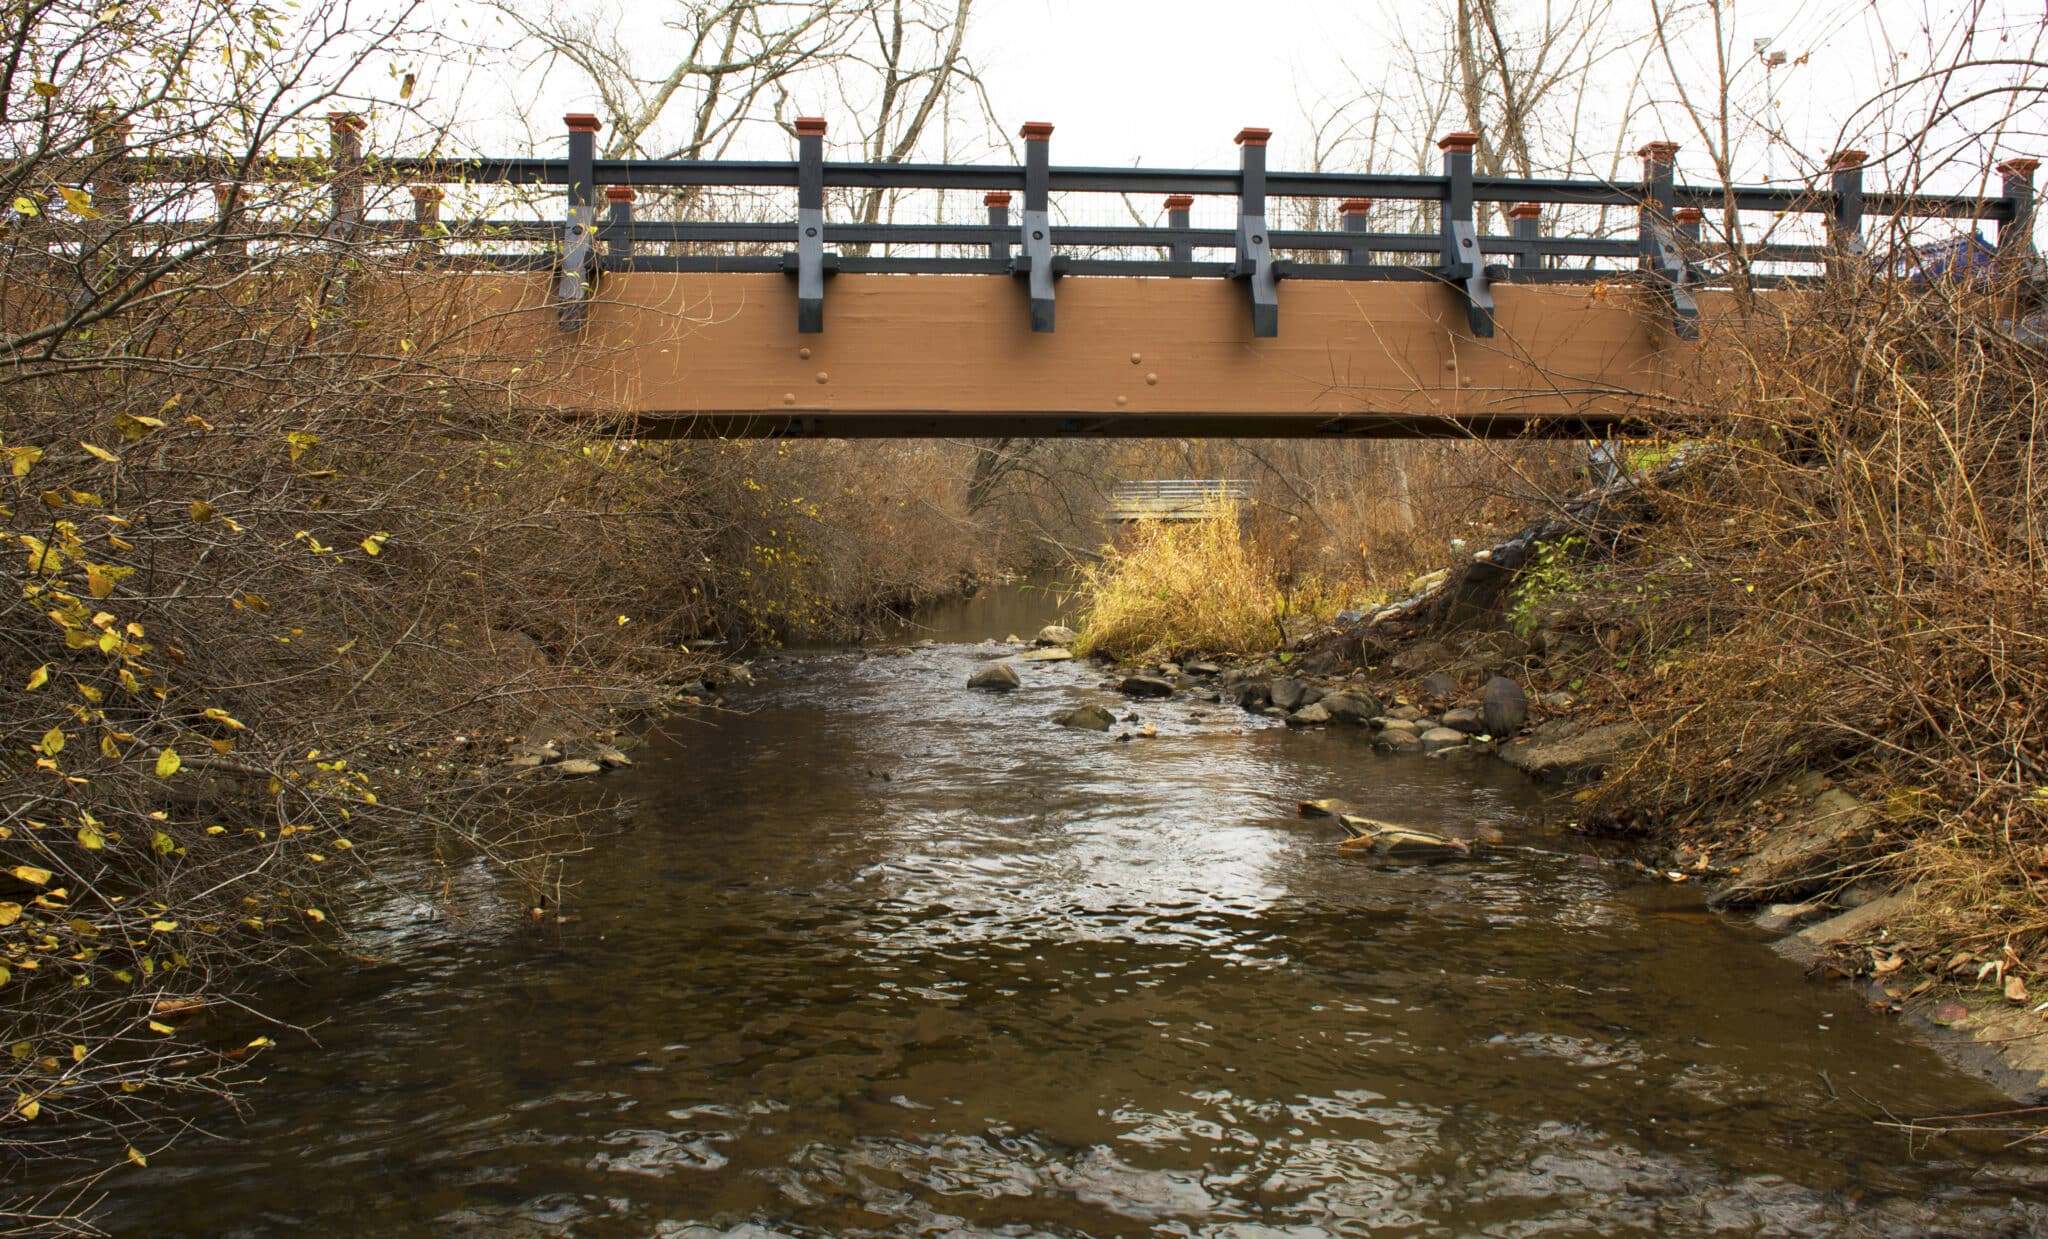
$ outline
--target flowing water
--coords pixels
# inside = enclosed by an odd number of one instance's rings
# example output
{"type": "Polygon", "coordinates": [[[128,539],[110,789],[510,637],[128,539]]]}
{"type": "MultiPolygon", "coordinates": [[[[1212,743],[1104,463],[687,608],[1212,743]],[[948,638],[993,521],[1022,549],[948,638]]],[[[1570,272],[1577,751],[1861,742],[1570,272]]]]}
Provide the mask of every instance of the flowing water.
{"type": "Polygon", "coordinates": [[[1004,697],[965,691],[982,639],[1049,619],[1045,596],[1003,591],[935,617],[934,642],[910,650],[795,654],[768,662],[740,717],[674,723],[600,790],[622,800],[614,824],[574,866],[576,922],[535,930],[474,873],[452,916],[397,902],[365,934],[381,964],[269,995],[272,1008],[318,1027],[271,1052],[248,1119],[220,1116],[147,1168],[114,1177],[104,1223],[120,1235],[557,1236],[1199,1236],[1659,1234],[2030,1234],[2048,1226],[2048,1160],[1995,1145],[1915,1144],[1877,1119],[1995,1108],[2002,1102],[1836,987],[1810,983],[1740,926],[1700,911],[1683,890],[1643,885],[1557,828],[1543,793],[1493,761],[1381,756],[1354,731],[1298,733],[1197,701],[1122,703],[1087,664],[1023,664],[1025,687],[1004,697]],[[1294,817],[1295,800],[1339,795],[1406,822],[1500,840],[1468,862],[1393,868],[1336,854],[1332,825],[1294,817]],[[1091,697],[1157,726],[1154,740],[1058,729],[1049,716],[1091,697]]]}

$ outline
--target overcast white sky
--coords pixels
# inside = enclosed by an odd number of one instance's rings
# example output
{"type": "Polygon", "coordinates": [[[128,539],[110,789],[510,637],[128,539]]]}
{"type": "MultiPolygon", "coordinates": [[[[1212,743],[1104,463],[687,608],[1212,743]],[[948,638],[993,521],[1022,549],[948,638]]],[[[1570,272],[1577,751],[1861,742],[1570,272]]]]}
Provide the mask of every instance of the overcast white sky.
{"type": "MultiPolygon", "coordinates": [[[[1003,131],[1012,135],[1023,120],[1053,121],[1055,164],[1226,166],[1235,162],[1231,136],[1245,124],[1272,128],[1275,167],[1305,166],[1312,118],[1380,83],[1402,83],[1401,27],[1412,42],[1440,47],[1448,40],[1437,17],[1449,0],[979,0],[966,44],[1003,131]]],[[[1797,177],[1845,141],[1884,154],[1879,117],[1852,114],[1891,74],[1919,72],[1970,6],[1963,0],[1735,0],[1725,6],[1741,71],[1736,95],[1754,115],[1771,99],[1788,142],[1774,146],[1753,133],[1737,175],[1749,180],[1797,177]],[[1769,92],[1751,47],[1763,37],[1792,62],[1772,74],[1769,92]]],[[[1584,149],[1631,152],[1654,137],[1680,141],[1681,179],[1710,179],[1711,167],[1675,103],[1666,73],[1650,42],[1626,43],[1626,35],[1647,30],[1647,0],[1612,0],[1618,55],[1607,62],[1580,118],[1584,149]]],[[[541,83],[508,70],[469,81],[459,108],[472,142],[497,150],[525,144],[506,117],[520,104],[536,121],[535,145],[554,150],[562,111],[589,109],[595,96],[560,72],[541,83]]],[[[2040,54],[2045,0],[1994,0],[1976,46],[1982,54],[2040,54]]],[[[630,44],[656,62],[664,43],[664,0],[589,0],[600,13],[609,4],[630,44]]],[[[1678,37],[1679,65],[1697,84],[1712,81],[1711,44],[1703,21],[1678,37]]],[[[2048,123],[2025,116],[1995,155],[2048,155],[2048,123]]],[[[764,124],[736,154],[788,158],[790,139],[764,124]]],[[[1568,0],[1510,0],[1509,20],[1531,20],[1547,4],[1569,8],[1568,0]]],[[[832,118],[837,103],[814,86],[797,92],[799,102],[832,118]]],[[[1946,134],[1953,144],[1990,124],[1982,107],[1946,134]]],[[[464,0],[449,0],[449,12],[470,15],[472,33],[491,35],[464,0]]],[[[1985,168],[1995,153],[1982,141],[1963,162],[1985,168]]],[[[1408,148],[1426,151],[1436,134],[1404,133],[1408,148]]],[[[999,155],[955,141],[957,156],[1004,159],[999,155]]]]}

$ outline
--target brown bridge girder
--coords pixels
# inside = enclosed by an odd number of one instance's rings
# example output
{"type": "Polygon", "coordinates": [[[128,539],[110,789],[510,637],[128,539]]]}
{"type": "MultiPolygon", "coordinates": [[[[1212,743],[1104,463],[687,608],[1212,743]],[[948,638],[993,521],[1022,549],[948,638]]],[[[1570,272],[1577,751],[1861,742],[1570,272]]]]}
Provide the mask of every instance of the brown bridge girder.
{"type": "Polygon", "coordinates": [[[523,396],[572,412],[630,416],[637,432],[651,437],[1192,436],[1267,437],[1585,437],[1617,431],[1653,432],[1668,416],[1695,347],[1672,337],[1667,310],[1650,293],[1619,286],[1497,286],[1497,335],[1475,340],[1455,290],[1435,282],[1287,282],[1279,337],[1253,339],[1239,288],[1218,280],[1096,277],[1062,280],[1058,331],[1032,333],[1024,292],[1011,277],[954,275],[838,275],[830,285],[823,333],[797,333],[794,282],[773,274],[606,274],[599,283],[583,330],[567,339],[557,331],[544,275],[418,273],[408,280],[467,280],[456,299],[490,339],[492,353],[530,358],[511,380],[523,396]]]}

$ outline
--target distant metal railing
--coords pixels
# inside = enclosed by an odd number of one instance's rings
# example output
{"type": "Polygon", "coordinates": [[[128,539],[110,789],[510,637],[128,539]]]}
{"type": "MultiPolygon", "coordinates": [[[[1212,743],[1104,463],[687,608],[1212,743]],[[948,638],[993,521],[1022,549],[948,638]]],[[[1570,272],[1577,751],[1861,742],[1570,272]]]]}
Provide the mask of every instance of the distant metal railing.
{"type": "Polygon", "coordinates": [[[1251,493],[1251,482],[1241,479],[1164,479],[1121,482],[1112,487],[1105,510],[1105,519],[1119,524],[1146,520],[1194,520],[1212,517],[1247,500],[1251,493]]]}

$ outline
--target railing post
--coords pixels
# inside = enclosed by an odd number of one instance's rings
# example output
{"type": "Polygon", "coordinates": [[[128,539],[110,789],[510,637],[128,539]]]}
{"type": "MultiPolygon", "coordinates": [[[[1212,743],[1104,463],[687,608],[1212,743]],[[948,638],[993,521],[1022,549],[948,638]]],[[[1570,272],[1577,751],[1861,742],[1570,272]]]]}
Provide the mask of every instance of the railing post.
{"type": "Polygon", "coordinates": [[[823,151],[827,122],[819,117],[798,117],[794,123],[798,138],[798,240],[797,255],[798,333],[805,334],[821,333],[824,328],[824,202],[823,151]]]}
{"type": "Polygon", "coordinates": [[[1445,136],[1438,144],[1443,156],[1443,174],[1449,180],[1440,216],[1442,276],[1460,285],[1465,298],[1469,327],[1474,337],[1487,338],[1494,336],[1494,304],[1479,242],[1474,207],[1473,182],[1473,154],[1479,135],[1469,132],[1457,132],[1445,136]]]}
{"type": "MultiPolygon", "coordinates": [[[[1370,230],[1370,211],[1374,203],[1372,199],[1350,198],[1341,201],[1338,207],[1341,229],[1348,234],[1364,234],[1370,230]]],[[[1343,265],[1367,265],[1372,254],[1363,243],[1354,241],[1345,247],[1343,265]]]]}
{"type": "Polygon", "coordinates": [[[1696,338],[1699,307],[1686,285],[1688,273],[1674,234],[1675,182],[1675,159],[1679,145],[1665,140],[1648,143],[1638,151],[1644,161],[1643,182],[1644,191],[1639,206],[1639,262],[1652,274],[1670,310],[1674,333],[1683,340],[1696,338]]]}
{"type": "Polygon", "coordinates": [[[1996,263],[2000,277],[2009,280],[2024,278],[2036,264],[2036,252],[2033,239],[2036,205],[2034,177],[2040,162],[2030,158],[2012,158],[1999,163],[1996,168],[2002,179],[2002,194],[2010,206],[2010,216],[1998,224],[1996,263]]]}
{"type": "Polygon", "coordinates": [[[1009,206],[1013,195],[1008,191],[997,190],[986,193],[984,199],[988,226],[997,233],[998,239],[991,241],[988,246],[988,257],[991,261],[1006,262],[1010,259],[1010,246],[1007,237],[1003,235],[1009,227],[1009,206]]]}
{"type": "Polygon", "coordinates": [[[1828,243],[1830,251],[1829,274],[1838,277],[1847,275],[1857,266],[1865,251],[1861,232],[1863,217],[1863,167],[1867,157],[1864,151],[1842,149],[1831,156],[1828,163],[1833,201],[1827,222],[1828,243]]]}
{"type": "Polygon", "coordinates": [[[567,208],[557,291],[559,328],[565,331],[577,331],[585,324],[588,300],[595,285],[595,137],[602,125],[594,114],[572,112],[563,118],[568,131],[567,208]]]}
{"type": "Polygon", "coordinates": [[[107,269],[117,269],[127,262],[125,230],[132,219],[132,200],[124,163],[129,156],[133,124],[115,109],[107,108],[95,113],[94,154],[98,164],[91,187],[93,205],[101,217],[91,231],[96,234],[100,261],[107,269]]]}
{"type": "Polygon", "coordinates": [[[632,187],[624,185],[612,185],[606,187],[605,196],[608,206],[607,228],[612,231],[607,243],[607,255],[630,269],[635,247],[632,231],[635,210],[636,194],[632,187]]]}
{"type": "Polygon", "coordinates": [[[1673,217],[1681,244],[1686,248],[1688,261],[1701,242],[1704,212],[1698,207],[1681,207],[1674,210],[1673,217]]]}
{"type": "Polygon", "coordinates": [[[215,204],[217,226],[222,236],[216,251],[224,262],[232,266],[239,266],[246,260],[248,249],[246,239],[233,234],[240,205],[240,186],[231,182],[216,182],[212,187],[215,204]]]}
{"type": "Polygon", "coordinates": [[[440,219],[440,209],[445,196],[442,187],[433,185],[415,185],[410,191],[413,202],[413,216],[408,230],[414,238],[413,253],[415,261],[424,261],[440,252],[443,232],[440,219]]]}
{"type": "Polygon", "coordinates": [[[1052,333],[1055,324],[1054,275],[1049,207],[1049,139],[1054,127],[1048,122],[1026,122],[1019,132],[1025,143],[1025,201],[1021,219],[1020,239],[1021,255],[1013,261],[1013,272],[1026,275],[1030,309],[1030,323],[1032,332],[1052,333]]]}
{"type": "Polygon", "coordinates": [[[362,133],[366,123],[359,114],[337,111],[329,114],[332,165],[331,212],[328,234],[331,238],[346,242],[356,238],[364,217],[364,194],[362,133]]]}
{"type": "Polygon", "coordinates": [[[1240,201],[1235,240],[1236,256],[1233,275],[1248,282],[1254,338],[1270,338],[1278,335],[1277,271],[1272,256],[1266,217],[1266,148],[1272,132],[1265,128],[1246,127],[1233,139],[1240,148],[1240,201]]]}
{"type": "MultiPolygon", "coordinates": [[[[1164,204],[1167,215],[1167,225],[1169,229],[1185,233],[1191,226],[1191,209],[1194,201],[1192,196],[1187,194],[1173,194],[1166,197],[1164,204]]],[[[1193,261],[1194,248],[1191,240],[1181,237],[1168,242],[1168,261],[1180,263],[1189,263],[1193,261]]]]}
{"type": "MultiPolygon", "coordinates": [[[[1511,225],[1511,235],[1518,241],[1533,243],[1540,239],[1542,207],[1537,203],[1523,202],[1511,206],[1507,212],[1511,225]]],[[[1517,252],[1513,266],[1519,270],[1537,270],[1543,268],[1542,257],[1533,247],[1517,252]]]]}

